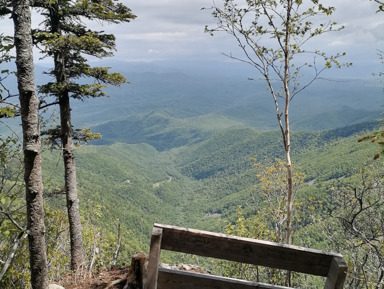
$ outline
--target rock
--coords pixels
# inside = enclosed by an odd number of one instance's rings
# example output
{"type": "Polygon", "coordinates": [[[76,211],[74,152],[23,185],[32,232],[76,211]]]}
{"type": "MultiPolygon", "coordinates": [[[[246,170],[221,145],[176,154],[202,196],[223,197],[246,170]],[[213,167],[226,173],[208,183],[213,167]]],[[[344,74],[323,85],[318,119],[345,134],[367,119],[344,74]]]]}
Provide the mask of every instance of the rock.
{"type": "Polygon", "coordinates": [[[186,264],[183,264],[179,265],[179,270],[187,271],[191,271],[192,267],[192,266],[186,264]]]}
{"type": "Polygon", "coordinates": [[[162,263],[160,263],[159,266],[161,268],[167,269],[184,271],[195,272],[205,274],[211,274],[211,272],[199,266],[192,265],[186,264],[173,265],[162,263]]]}
{"type": "Polygon", "coordinates": [[[59,285],[55,284],[50,284],[48,287],[48,289],[65,289],[65,288],[59,285]]]}

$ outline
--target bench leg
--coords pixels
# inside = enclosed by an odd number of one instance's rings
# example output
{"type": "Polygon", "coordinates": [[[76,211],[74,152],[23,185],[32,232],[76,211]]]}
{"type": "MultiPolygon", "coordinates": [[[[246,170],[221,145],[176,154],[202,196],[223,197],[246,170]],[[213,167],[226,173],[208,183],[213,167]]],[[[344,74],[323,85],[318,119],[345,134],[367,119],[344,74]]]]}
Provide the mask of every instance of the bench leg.
{"type": "Polygon", "coordinates": [[[345,281],[348,268],[343,258],[339,257],[334,257],[330,266],[324,289],[342,289],[345,281]]]}
{"type": "Polygon", "coordinates": [[[144,282],[144,289],[157,289],[158,270],[159,264],[161,246],[162,234],[162,230],[163,229],[154,227],[152,232],[151,239],[149,258],[148,263],[148,267],[144,282]]]}

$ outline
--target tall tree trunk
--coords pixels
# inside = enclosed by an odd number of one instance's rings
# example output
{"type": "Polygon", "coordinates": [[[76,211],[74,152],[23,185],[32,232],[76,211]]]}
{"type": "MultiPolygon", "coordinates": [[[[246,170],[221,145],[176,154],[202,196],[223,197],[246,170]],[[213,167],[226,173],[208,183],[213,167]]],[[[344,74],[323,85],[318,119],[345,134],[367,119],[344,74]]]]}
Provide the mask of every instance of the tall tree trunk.
{"type": "MultiPolygon", "coordinates": [[[[287,0],[287,10],[285,28],[284,51],[284,77],[283,81],[284,85],[285,97],[284,118],[285,128],[283,136],[285,153],[286,157],[287,175],[287,197],[286,238],[286,244],[292,244],[292,221],[293,199],[293,183],[292,166],[290,154],[291,149],[290,136],[289,108],[291,98],[289,86],[289,81],[290,73],[289,69],[290,63],[289,63],[291,55],[290,54],[290,29],[292,2],[292,0],[287,0]]],[[[287,270],[286,277],[285,286],[291,287],[291,272],[287,270]]]]}
{"type": "Polygon", "coordinates": [[[290,26],[291,18],[292,0],[287,0],[287,11],[285,29],[284,54],[284,81],[285,101],[284,114],[285,130],[283,136],[287,167],[287,212],[286,241],[287,245],[292,243],[292,237],[291,239],[292,231],[291,225],[292,223],[293,193],[292,166],[290,154],[291,145],[290,142],[290,133],[289,110],[290,101],[289,78],[289,74],[290,46],[290,26]]]}
{"type": "MultiPolygon", "coordinates": [[[[76,168],[73,141],[73,136],[71,120],[71,111],[69,94],[67,90],[59,92],[59,101],[61,125],[61,137],[64,166],[66,201],[69,222],[71,253],[71,267],[72,271],[77,271],[83,264],[83,248],[82,229],[79,208],[79,201],[77,191],[76,168]]],[[[57,82],[65,85],[67,81],[65,75],[65,62],[60,52],[55,55],[55,67],[57,82]]]]}
{"type": "Polygon", "coordinates": [[[63,155],[65,174],[65,181],[66,201],[68,214],[70,235],[71,253],[71,269],[76,272],[83,264],[83,248],[82,229],[79,208],[79,201],[77,192],[77,188],[75,158],[72,138],[71,115],[70,102],[68,93],[66,93],[60,97],[60,107],[62,142],[63,155]]]}
{"type": "Polygon", "coordinates": [[[31,29],[31,14],[28,0],[13,0],[13,17],[15,32],[16,59],[20,105],[20,111],[22,123],[23,135],[24,164],[25,168],[24,177],[26,188],[27,224],[30,258],[31,284],[33,289],[44,289],[48,288],[48,278],[46,254],[45,235],[43,200],[43,189],[41,160],[41,146],[38,109],[39,111],[39,101],[36,95],[35,87],[31,29]]]}
{"type": "Polygon", "coordinates": [[[285,114],[284,112],[285,118],[285,131],[283,136],[284,140],[284,144],[286,160],[287,172],[287,202],[286,231],[286,244],[292,244],[292,222],[293,200],[294,202],[293,195],[293,185],[292,164],[290,154],[291,150],[290,139],[290,134],[289,111],[289,99],[290,95],[288,87],[288,83],[285,82],[286,95],[285,114]]]}

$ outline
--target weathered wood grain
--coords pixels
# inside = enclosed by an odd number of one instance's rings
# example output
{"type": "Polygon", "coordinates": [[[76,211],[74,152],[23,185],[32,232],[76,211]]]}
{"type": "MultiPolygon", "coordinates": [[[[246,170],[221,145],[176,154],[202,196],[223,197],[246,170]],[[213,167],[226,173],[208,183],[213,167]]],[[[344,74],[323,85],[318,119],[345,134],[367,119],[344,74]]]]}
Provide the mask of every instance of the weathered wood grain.
{"type": "Polygon", "coordinates": [[[211,275],[162,268],[158,268],[161,249],[245,263],[286,270],[320,276],[327,277],[324,289],[342,289],[346,278],[347,266],[342,255],[313,249],[252,239],[205,231],[160,224],[154,224],[152,235],[148,267],[144,289],[247,289],[251,288],[270,289],[289,289],[285,287],[211,275]]]}
{"type": "Polygon", "coordinates": [[[163,230],[162,229],[155,226],[154,227],[152,233],[151,240],[149,257],[148,262],[148,266],[147,271],[144,278],[144,289],[156,289],[157,287],[158,271],[158,267],[160,255],[162,238],[162,234],[163,230]]]}
{"type": "Polygon", "coordinates": [[[192,272],[180,271],[169,269],[159,268],[158,288],[177,289],[224,289],[271,289],[288,289],[288,287],[277,286],[268,284],[253,282],[231,278],[224,277],[212,275],[207,275],[199,273],[192,272]]]}
{"type": "Polygon", "coordinates": [[[228,260],[286,270],[327,277],[332,260],[336,256],[341,257],[341,255],[295,246],[270,242],[204,231],[159,224],[155,224],[154,226],[163,230],[163,234],[161,248],[163,249],[202,256],[228,260]]]}
{"type": "Polygon", "coordinates": [[[324,287],[324,289],[342,289],[345,281],[348,268],[347,264],[346,263],[342,257],[337,256],[333,258],[326,281],[326,283],[324,287]]]}

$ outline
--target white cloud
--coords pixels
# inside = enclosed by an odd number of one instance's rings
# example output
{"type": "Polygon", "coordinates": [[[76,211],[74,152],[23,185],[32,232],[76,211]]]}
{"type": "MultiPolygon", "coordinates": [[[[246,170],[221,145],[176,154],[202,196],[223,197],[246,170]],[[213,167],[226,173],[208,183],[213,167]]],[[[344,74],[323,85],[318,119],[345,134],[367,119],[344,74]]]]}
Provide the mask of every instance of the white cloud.
{"type": "MultiPolygon", "coordinates": [[[[381,23],[376,26],[376,27],[371,30],[372,34],[375,38],[375,42],[377,42],[383,45],[384,39],[384,23],[381,23]]],[[[383,18],[384,20],[384,15],[383,18]]]]}
{"type": "Polygon", "coordinates": [[[150,54],[158,54],[161,52],[159,50],[153,49],[149,49],[147,53],[150,54]]]}
{"type": "Polygon", "coordinates": [[[186,36],[186,32],[155,32],[151,33],[131,34],[127,34],[120,36],[124,39],[131,40],[141,40],[161,42],[170,42],[185,38],[186,36]]]}

